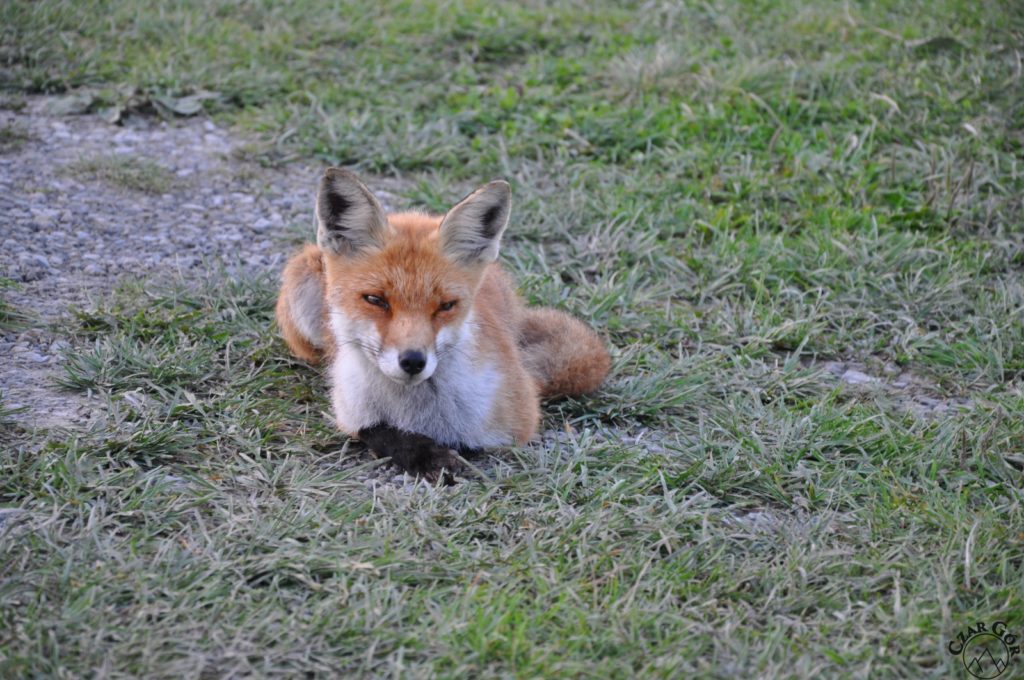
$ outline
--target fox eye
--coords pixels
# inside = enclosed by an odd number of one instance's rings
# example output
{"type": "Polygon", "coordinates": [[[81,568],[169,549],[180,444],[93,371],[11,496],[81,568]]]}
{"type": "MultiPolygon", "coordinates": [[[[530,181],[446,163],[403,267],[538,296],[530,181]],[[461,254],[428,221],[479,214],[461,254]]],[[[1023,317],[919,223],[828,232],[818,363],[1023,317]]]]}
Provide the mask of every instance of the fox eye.
{"type": "Polygon", "coordinates": [[[448,311],[454,308],[457,304],[458,300],[452,300],[445,302],[441,303],[440,308],[439,306],[440,311],[448,311]]]}
{"type": "Polygon", "coordinates": [[[389,305],[385,299],[379,296],[368,294],[363,295],[363,299],[368,303],[375,306],[382,308],[380,309],[389,310],[389,305]]]}

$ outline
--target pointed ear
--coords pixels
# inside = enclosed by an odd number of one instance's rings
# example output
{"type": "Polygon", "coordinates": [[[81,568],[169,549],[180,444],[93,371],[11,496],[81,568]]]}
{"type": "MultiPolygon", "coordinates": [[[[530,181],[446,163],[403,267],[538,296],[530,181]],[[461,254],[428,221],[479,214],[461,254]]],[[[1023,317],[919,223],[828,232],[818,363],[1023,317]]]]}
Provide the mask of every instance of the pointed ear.
{"type": "Polygon", "coordinates": [[[327,169],[320,182],[316,211],[318,225],[317,242],[321,249],[330,254],[351,256],[368,249],[382,247],[388,220],[379,202],[354,174],[346,170],[332,167],[327,169]]]}
{"type": "Polygon", "coordinates": [[[507,225],[511,206],[511,187],[506,181],[497,180],[480,187],[453,207],[445,216],[440,226],[440,235],[444,254],[454,260],[464,264],[483,264],[492,262],[497,258],[500,238],[507,225]]]}

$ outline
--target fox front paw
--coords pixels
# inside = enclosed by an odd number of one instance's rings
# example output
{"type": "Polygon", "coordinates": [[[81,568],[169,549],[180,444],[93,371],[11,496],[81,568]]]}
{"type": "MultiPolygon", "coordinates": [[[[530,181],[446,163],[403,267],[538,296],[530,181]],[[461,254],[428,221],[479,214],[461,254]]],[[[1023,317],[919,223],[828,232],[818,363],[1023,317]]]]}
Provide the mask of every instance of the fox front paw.
{"type": "Polygon", "coordinates": [[[359,431],[358,438],[379,457],[389,458],[391,463],[405,472],[423,477],[432,483],[440,481],[446,484],[453,484],[455,475],[463,472],[463,465],[455,451],[448,447],[437,443],[428,436],[404,431],[385,424],[380,424],[359,431]]]}

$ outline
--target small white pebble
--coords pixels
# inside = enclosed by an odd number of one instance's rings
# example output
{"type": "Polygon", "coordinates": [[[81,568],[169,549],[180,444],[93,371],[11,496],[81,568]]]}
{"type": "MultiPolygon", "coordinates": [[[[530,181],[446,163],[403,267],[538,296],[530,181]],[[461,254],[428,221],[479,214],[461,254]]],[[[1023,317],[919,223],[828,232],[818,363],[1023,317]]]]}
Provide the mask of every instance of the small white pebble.
{"type": "Polygon", "coordinates": [[[841,379],[845,382],[856,385],[863,384],[868,384],[876,382],[876,379],[862,372],[851,369],[849,369],[842,374],[841,379]]]}

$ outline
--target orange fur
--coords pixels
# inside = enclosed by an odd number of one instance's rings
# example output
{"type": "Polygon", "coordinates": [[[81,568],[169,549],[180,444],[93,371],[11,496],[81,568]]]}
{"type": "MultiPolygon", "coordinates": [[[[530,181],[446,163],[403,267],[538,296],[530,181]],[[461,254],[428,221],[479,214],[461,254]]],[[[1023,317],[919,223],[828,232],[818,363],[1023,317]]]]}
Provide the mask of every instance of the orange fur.
{"type": "MultiPolygon", "coordinates": [[[[334,350],[327,309],[335,309],[349,323],[374,328],[380,345],[377,352],[394,348],[401,350],[434,347],[445,328],[473,327],[471,366],[496,371],[497,382],[486,428],[509,434],[515,442],[525,442],[535,435],[540,420],[539,398],[577,395],[597,389],[609,370],[610,360],[601,339],[579,320],[554,309],[526,309],[508,277],[497,264],[455,262],[445,252],[439,228],[443,218],[419,213],[388,214],[382,245],[342,256],[309,244],[291,258],[284,269],[276,313],[282,334],[293,355],[315,364],[334,350]],[[323,303],[319,310],[306,293],[314,287],[323,303]],[[386,307],[367,303],[367,295],[388,301],[386,307]],[[451,310],[444,310],[442,304],[454,300],[458,302],[451,310]]],[[[442,349],[437,352],[437,363],[447,360],[442,349]]]]}
{"type": "Polygon", "coordinates": [[[525,361],[525,367],[537,381],[542,399],[584,394],[596,390],[604,380],[610,368],[610,358],[599,337],[581,321],[561,311],[548,308],[526,309],[518,327],[519,339],[525,361]]]}
{"type": "MultiPolygon", "coordinates": [[[[284,340],[293,354],[297,357],[312,364],[319,363],[324,350],[314,345],[313,340],[301,331],[294,320],[292,310],[295,301],[296,291],[303,287],[309,281],[322,291],[325,286],[323,268],[320,249],[316,245],[306,244],[301,251],[290,258],[282,274],[282,286],[275,309],[277,322],[284,340]]],[[[322,341],[326,346],[329,335],[321,329],[322,341]]]]}

